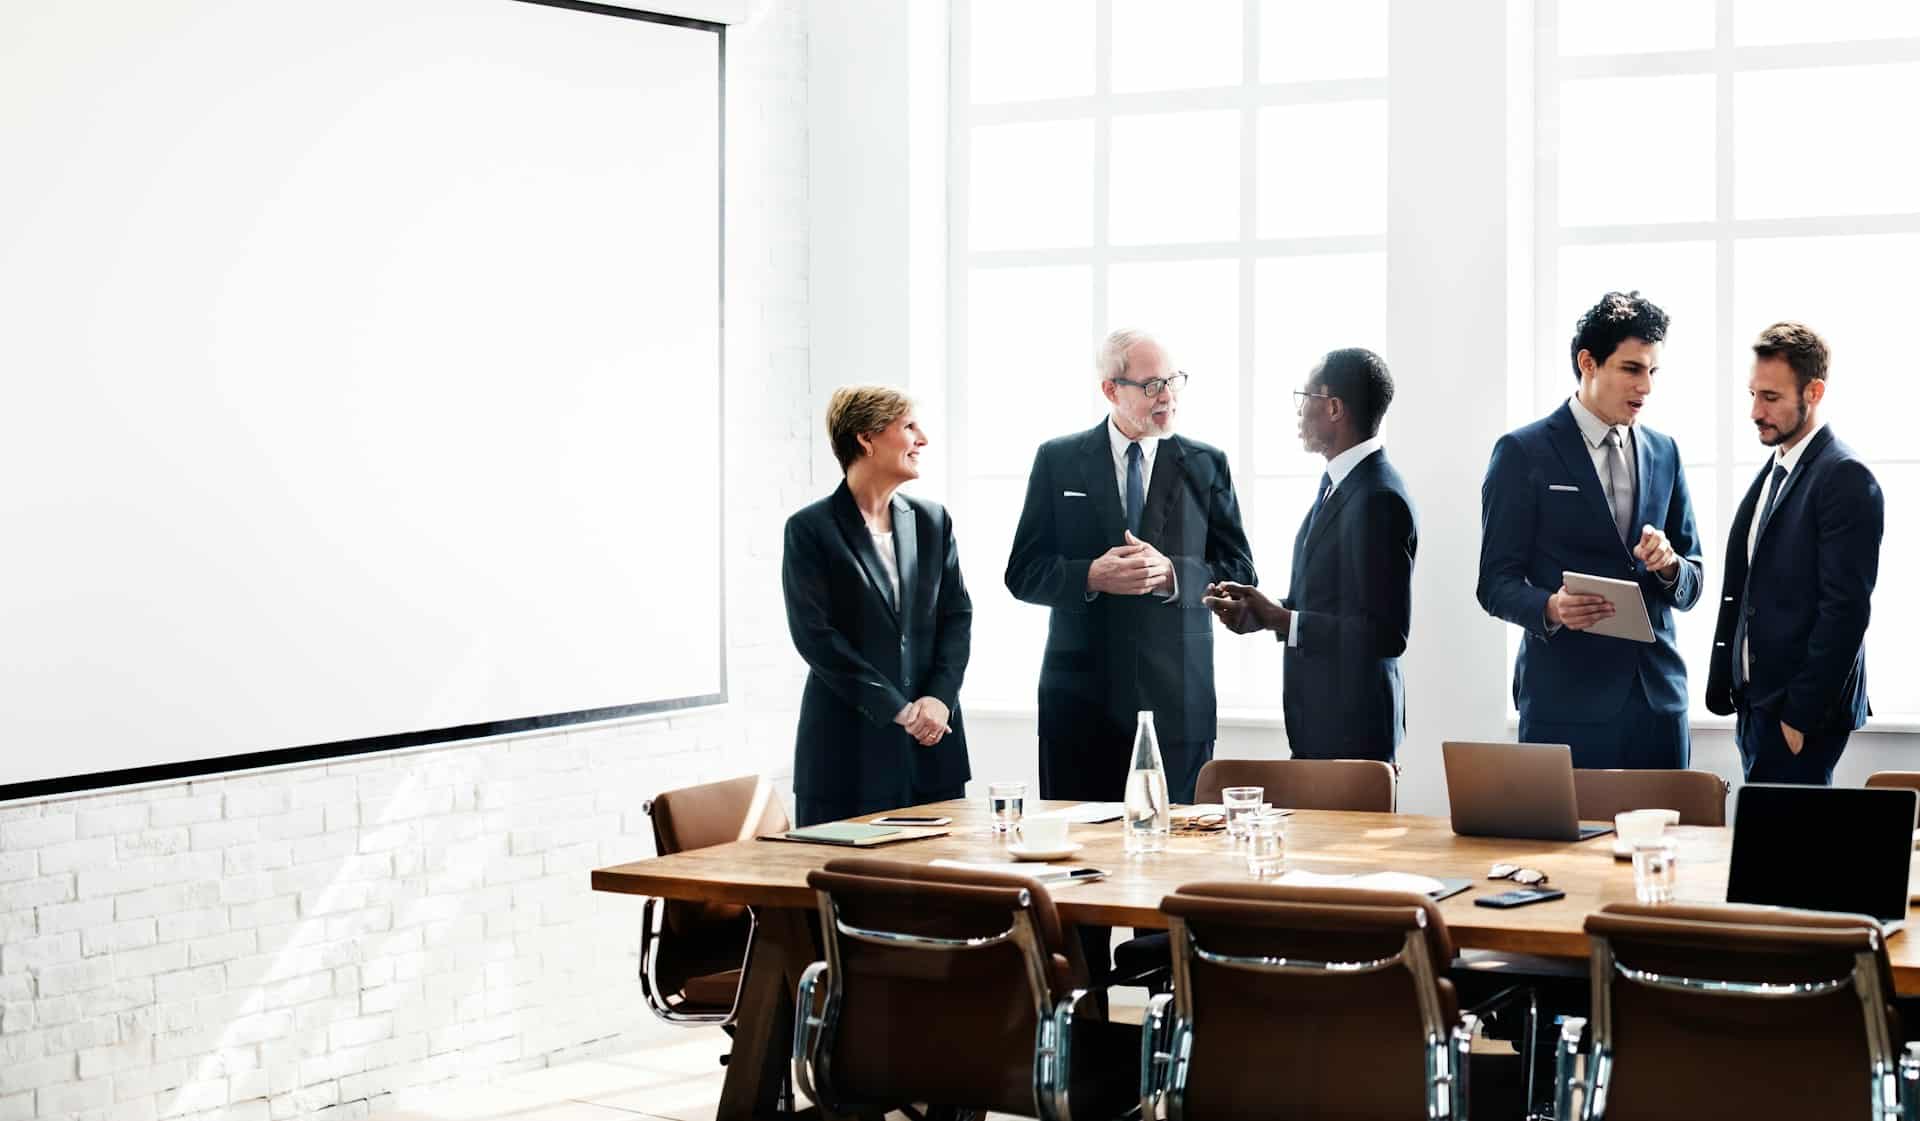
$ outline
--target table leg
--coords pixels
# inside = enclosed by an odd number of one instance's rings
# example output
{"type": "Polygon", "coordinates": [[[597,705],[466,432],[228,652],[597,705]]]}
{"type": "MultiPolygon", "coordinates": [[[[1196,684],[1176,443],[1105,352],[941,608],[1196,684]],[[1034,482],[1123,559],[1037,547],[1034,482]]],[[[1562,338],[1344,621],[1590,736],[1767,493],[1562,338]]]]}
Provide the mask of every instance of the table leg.
{"type": "MultiPolygon", "coordinates": [[[[808,964],[818,959],[816,915],[812,910],[756,908],[759,930],[746,971],[733,1045],[715,1121],[751,1121],[774,1116],[782,1078],[790,1070],[795,985],[808,964]]],[[[808,1111],[826,1121],[824,1112],[808,1111]]]]}

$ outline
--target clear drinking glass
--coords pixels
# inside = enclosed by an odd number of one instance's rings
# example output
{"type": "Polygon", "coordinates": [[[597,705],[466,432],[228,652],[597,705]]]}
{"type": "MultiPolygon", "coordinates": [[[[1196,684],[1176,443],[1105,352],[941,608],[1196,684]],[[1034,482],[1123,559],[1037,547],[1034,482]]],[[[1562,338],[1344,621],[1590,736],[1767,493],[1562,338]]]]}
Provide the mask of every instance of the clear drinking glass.
{"type": "Polygon", "coordinates": [[[989,784],[989,807],[991,815],[991,831],[997,834],[1008,834],[1022,818],[1027,784],[1023,782],[997,782],[989,784]]]}
{"type": "Polygon", "coordinates": [[[1237,786],[1224,788],[1222,792],[1227,833],[1230,841],[1237,841],[1245,834],[1245,819],[1260,807],[1264,798],[1264,788],[1259,786],[1237,786]]]}
{"type": "Polygon", "coordinates": [[[1281,873],[1284,860],[1284,815],[1270,809],[1254,811],[1246,817],[1244,827],[1247,840],[1247,866],[1249,875],[1258,878],[1276,876],[1281,873]]]}
{"type": "Polygon", "coordinates": [[[1643,904],[1662,904],[1672,902],[1675,896],[1676,868],[1676,849],[1672,839],[1656,838],[1636,843],[1633,849],[1634,882],[1636,899],[1643,904]]]}

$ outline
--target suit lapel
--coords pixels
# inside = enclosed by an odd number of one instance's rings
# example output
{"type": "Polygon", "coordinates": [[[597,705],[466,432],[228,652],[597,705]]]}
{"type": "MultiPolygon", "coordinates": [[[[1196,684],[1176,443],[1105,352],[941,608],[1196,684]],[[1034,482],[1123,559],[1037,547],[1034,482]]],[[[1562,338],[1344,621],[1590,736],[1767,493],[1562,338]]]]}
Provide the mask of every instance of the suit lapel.
{"type": "Polygon", "coordinates": [[[1160,439],[1156,452],[1154,467],[1148,486],[1142,517],[1141,539],[1160,548],[1167,543],[1162,542],[1170,512],[1177,500],[1175,492],[1181,488],[1185,451],[1175,436],[1160,439]]]}
{"type": "MultiPolygon", "coordinates": [[[[1815,436],[1795,466],[1789,473],[1778,495],[1774,501],[1772,510],[1761,524],[1755,543],[1756,554],[1769,528],[1779,515],[1783,506],[1803,477],[1807,475],[1817,460],[1832,443],[1832,428],[1824,428],[1815,436]]],[[[1763,478],[1773,469],[1774,460],[1771,456],[1763,468],[1763,478]]]]}
{"type": "Polygon", "coordinates": [[[1730,531],[1729,546],[1731,550],[1737,549],[1738,555],[1733,559],[1743,572],[1747,566],[1747,555],[1746,544],[1753,518],[1757,515],[1767,478],[1773,466],[1770,460],[1761,469],[1738,506],[1730,531]]]}
{"type": "Polygon", "coordinates": [[[1383,461],[1384,449],[1376,451],[1360,461],[1332,491],[1309,527],[1303,526],[1306,536],[1304,542],[1295,547],[1299,570],[1304,572],[1306,561],[1321,542],[1328,539],[1331,527],[1353,494],[1369,485],[1378,461],[1383,461]]]}
{"type": "Polygon", "coordinates": [[[1117,486],[1112,448],[1107,430],[1109,421],[1104,420],[1086,435],[1081,458],[1084,472],[1083,484],[1111,544],[1118,544],[1122,541],[1125,521],[1117,486]]]}
{"type": "MultiPolygon", "coordinates": [[[[870,588],[889,613],[897,627],[900,617],[894,598],[891,580],[887,576],[866,526],[844,481],[835,493],[832,505],[836,521],[847,545],[863,570],[870,588]]],[[[900,524],[895,521],[896,543],[899,539],[900,524]]]]}
{"type": "MultiPolygon", "coordinates": [[[[1654,486],[1654,467],[1648,446],[1649,442],[1637,428],[1631,430],[1635,449],[1635,474],[1636,478],[1635,523],[1630,529],[1630,536],[1636,544],[1640,536],[1640,527],[1651,524],[1664,530],[1666,522],[1665,516],[1653,509],[1654,495],[1667,493],[1668,488],[1654,486]]],[[[1675,463],[1675,470],[1680,470],[1679,465],[1675,463]]]]}
{"type": "Polygon", "coordinates": [[[1563,403],[1551,419],[1552,443],[1566,470],[1575,478],[1581,480],[1581,490],[1590,498],[1587,502],[1599,525],[1604,527],[1607,536],[1619,544],[1619,538],[1612,511],[1608,506],[1603,487],[1579,424],[1573,416],[1570,405],[1563,403]]]}
{"type": "Polygon", "coordinates": [[[893,500],[893,528],[897,569],[900,577],[901,601],[897,606],[898,616],[903,620],[912,618],[918,583],[918,535],[917,518],[912,508],[903,498],[896,495],[893,500]]]}

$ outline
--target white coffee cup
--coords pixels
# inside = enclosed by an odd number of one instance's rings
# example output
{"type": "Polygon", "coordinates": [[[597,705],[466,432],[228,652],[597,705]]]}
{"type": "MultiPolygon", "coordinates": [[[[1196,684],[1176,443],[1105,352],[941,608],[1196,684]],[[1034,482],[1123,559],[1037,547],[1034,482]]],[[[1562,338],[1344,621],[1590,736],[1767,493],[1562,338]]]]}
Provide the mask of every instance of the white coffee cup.
{"type": "Polygon", "coordinates": [[[1623,812],[1615,816],[1615,830],[1619,848],[1630,850],[1637,843],[1658,839],[1669,825],[1678,825],[1679,815],[1678,811],[1667,809],[1643,809],[1623,812]]]}
{"type": "Polygon", "coordinates": [[[1036,814],[1025,816],[1017,826],[1022,846],[1032,851],[1055,851],[1069,847],[1069,819],[1060,815],[1036,814]]]}

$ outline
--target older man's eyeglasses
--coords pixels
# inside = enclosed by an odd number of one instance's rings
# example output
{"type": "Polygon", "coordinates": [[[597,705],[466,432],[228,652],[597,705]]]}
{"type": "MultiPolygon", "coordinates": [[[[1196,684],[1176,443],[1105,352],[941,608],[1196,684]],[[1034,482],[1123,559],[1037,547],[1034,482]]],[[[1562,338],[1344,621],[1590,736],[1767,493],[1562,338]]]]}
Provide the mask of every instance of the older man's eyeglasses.
{"type": "Polygon", "coordinates": [[[1540,870],[1507,863],[1499,863],[1491,866],[1487,879],[1505,879],[1527,886],[1535,886],[1545,884],[1549,879],[1548,874],[1540,870]]]}
{"type": "Polygon", "coordinates": [[[1191,376],[1184,372],[1177,372],[1168,376],[1155,378],[1142,382],[1116,377],[1109,380],[1115,384],[1139,388],[1146,397],[1156,397],[1169,388],[1176,392],[1181,392],[1191,376]]]}
{"type": "Polygon", "coordinates": [[[1295,390],[1293,394],[1296,402],[1296,414],[1304,413],[1307,402],[1311,399],[1332,399],[1334,395],[1324,392],[1312,392],[1295,390]]]}

